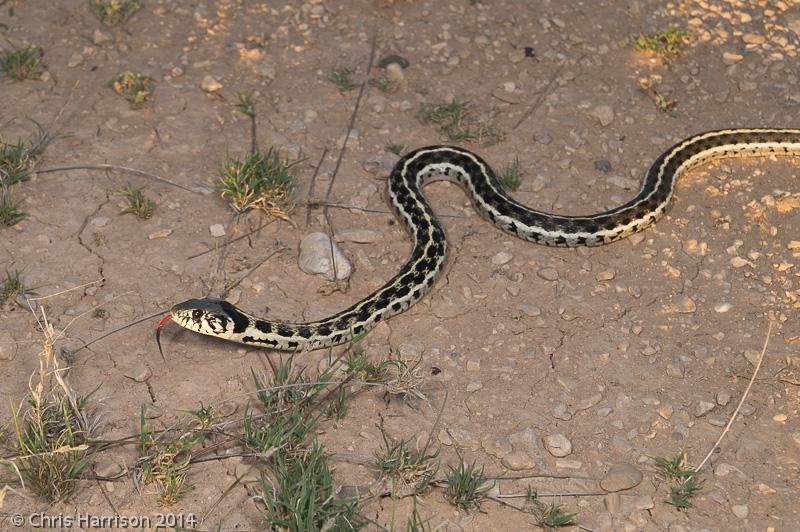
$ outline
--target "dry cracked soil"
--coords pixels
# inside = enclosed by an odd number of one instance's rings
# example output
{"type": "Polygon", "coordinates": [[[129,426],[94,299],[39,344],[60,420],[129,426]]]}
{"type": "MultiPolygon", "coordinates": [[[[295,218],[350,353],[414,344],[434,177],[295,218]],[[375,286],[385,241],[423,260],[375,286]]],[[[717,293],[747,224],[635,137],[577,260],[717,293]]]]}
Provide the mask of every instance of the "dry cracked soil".
{"type": "MultiPolygon", "coordinates": [[[[44,69],[34,80],[0,79],[0,134],[6,143],[33,135],[36,121],[54,135],[32,178],[11,188],[26,216],[13,227],[0,228],[0,270],[17,271],[58,335],[54,351],[62,376],[79,395],[89,393],[102,422],[94,436],[107,442],[138,435],[141,409],[153,430],[169,427],[201,403],[222,405],[215,414],[234,432],[253,400],[251,370],[267,374],[278,355],[166,327],[163,360],[153,339],[157,314],[189,298],[220,292],[245,310],[291,321],[318,319],[351,305],[394,275],[410,250],[409,238],[387,208],[383,194],[393,146],[415,147],[451,141],[435,126],[417,118],[421,105],[468,100],[476,128],[500,134],[461,142],[502,171],[518,157],[523,179],[513,196],[537,209],[572,214],[598,212],[632,197],[647,166],[667,147],[696,132],[729,127],[797,127],[800,122],[800,3],[795,0],[553,1],[495,0],[145,1],[121,26],[104,27],[84,0],[0,2],[1,47],[41,45],[44,69]],[[214,189],[226,153],[242,155],[250,148],[250,120],[234,107],[239,90],[249,91],[256,106],[258,145],[275,146],[292,161],[297,184],[288,221],[254,210],[237,217],[214,189]],[[354,269],[346,288],[298,269],[299,241],[313,231],[332,231],[354,269]],[[152,96],[135,110],[107,84],[122,71],[142,72],[153,78],[152,96]],[[634,46],[634,37],[674,26],[689,34],[671,61],[634,46]],[[122,190],[130,181],[157,203],[151,219],[125,214],[122,190]],[[341,91],[328,77],[342,65],[353,69],[354,90],[341,91]],[[103,165],[132,168],[152,175],[99,169],[42,170],[103,165]],[[405,69],[378,64],[392,53],[408,61],[405,69]]],[[[554,249],[515,240],[482,220],[456,185],[433,183],[425,192],[442,218],[451,246],[446,272],[423,301],[369,333],[359,345],[373,361],[393,355],[419,361],[417,394],[391,395],[382,388],[348,384],[347,416],[340,420],[322,419],[313,431],[328,452],[335,485],[364,496],[359,506],[371,529],[404,529],[415,499],[386,497],[374,459],[381,446],[380,423],[389,436],[441,448],[439,478],[462,457],[497,479],[477,508],[458,510],[438,483],[415,498],[426,526],[443,530],[516,530],[537,528],[535,516],[519,509],[529,485],[576,516],[569,530],[800,530],[800,316],[800,158],[730,159],[698,167],[682,177],[671,210],[654,227],[620,242],[598,248],[554,249]],[[669,483],[659,479],[652,458],[684,452],[694,467],[709,453],[735,412],[735,420],[698,476],[704,481],[687,510],[668,505],[669,483]],[[744,403],[737,409],[759,362],[771,322],[769,343],[744,403]]],[[[269,471],[268,460],[245,459],[236,445],[216,450],[208,440],[204,456],[220,457],[192,464],[186,481],[193,487],[171,507],[158,506],[153,486],[135,484],[136,445],[117,445],[92,455],[93,469],[69,500],[50,504],[10,481],[0,500],[0,528],[13,529],[12,514],[155,516],[158,512],[203,517],[199,530],[257,530],[270,528],[251,466],[269,471]]],[[[0,419],[9,421],[39,372],[42,332],[24,297],[10,298],[0,309],[0,419]]],[[[319,350],[296,358],[314,376],[331,357],[319,350]]],[[[5,437],[13,450],[13,423],[5,437]]]]}

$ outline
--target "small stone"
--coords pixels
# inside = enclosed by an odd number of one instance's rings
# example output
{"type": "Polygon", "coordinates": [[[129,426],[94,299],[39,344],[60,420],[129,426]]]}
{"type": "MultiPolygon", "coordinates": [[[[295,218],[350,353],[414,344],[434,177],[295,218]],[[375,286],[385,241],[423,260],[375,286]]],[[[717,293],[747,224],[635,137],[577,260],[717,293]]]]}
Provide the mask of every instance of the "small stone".
{"type": "Polygon", "coordinates": [[[583,468],[583,463],[578,460],[562,458],[557,458],[555,461],[556,468],[561,469],[566,469],[577,470],[583,468]]]}
{"type": "Polygon", "coordinates": [[[496,458],[501,458],[507,455],[513,451],[513,448],[506,438],[495,435],[486,438],[481,442],[481,446],[486,453],[496,458]]]}
{"type": "Polygon", "coordinates": [[[492,265],[498,266],[506,264],[513,259],[513,256],[510,252],[502,251],[495,254],[491,259],[492,265]]]}
{"type": "Polygon", "coordinates": [[[537,465],[536,461],[526,453],[521,451],[512,451],[504,456],[502,459],[502,464],[509,469],[515,471],[535,469],[537,465]]]}
{"type": "Polygon", "coordinates": [[[595,277],[597,281],[601,282],[613,280],[615,277],[616,273],[614,269],[607,269],[597,273],[595,277]]]}
{"type": "Polygon", "coordinates": [[[730,303],[726,302],[723,302],[715,304],[714,309],[717,313],[725,313],[732,309],[733,307],[734,306],[730,303]]]}
{"type": "Polygon", "coordinates": [[[684,314],[690,314],[695,312],[697,308],[695,302],[688,296],[683,296],[679,302],[677,306],[677,312],[684,314]]]}
{"type": "Polygon", "coordinates": [[[482,387],[482,383],[479,381],[474,381],[469,383],[466,387],[466,392],[471,393],[480,390],[482,387]]]}
{"type": "Polygon", "coordinates": [[[541,315],[541,310],[538,306],[531,304],[523,303],[517,304],[517,309],[527,316],[532,317],[536,317],[541,315]]]}
{"type": "Polygon", "coordinates": [[[698,401],[696,405],[695,412],[695,417],[701,417],[707,414],[713,410],[716,406],[714,403],[706,401],[698,401]]]}
{"type": "Polygon", "coordinates": [[[137,382],[143,382],[147,380],[151,377],[152,373],[150,369],[146,366],[142,365],[138,365],[131,368],[124,373],[125,377],[129,378],[137,382]]]}
{"type": "Polygon", "coordinates": [[[549,453],[556,457],[565,457],[572,453],[572,445],[569,439],[562,434],[547,435],[543,440],[543,444],[549,453]]]}
{"type": "Polygon", "coordinates": [[[210,93],[217,92],[223,88],[222,84],[217,81],[214,77],[210,75],[206,75],[201,82],[200,86],[203,91],[210,93]]]}
{"type": "Polygon", "coordinates": [[[114,461],[109,459],[105,459],[96,463],[94,467],[94,471],[97,476],[107,478],[114,478],[120,475],[125,470],[121,465],[114,461]]]}
{"type": "Polygon", "coordinates": [[[749,507],[746,505],[734,505],[730,507],[732,512],[737,518],[743,519],[747,518],[749,514],[749,507]]]}
{"type": "Polygon", "coordinates": [[[84,59],[83,55],[79,52],[75,52],[71,54],[67,64],[68,68],[74,68],[79,66],[83,63],[84,59]]]}
{"type": "Polygon", "coordinates": [[[638,485],[643,480],[643,475],[641,471],[634,466],[628,463],[615,463],[609,470],[600,482],[601,487],[607,491],[612,492],[620,491],[632,488],[638,485]]]}
{"type": "Polygon", "coordinates": [[[586,410],[594,406],[600,402],[603,398],[602,394],[597,393],[578,402],[575,406],[575,411],[581,411],[586,410]]]}
{"type": "Polygon", "coordinates": [[[665,419],[669,420],[672,416],[674,412],[674,407],[671,405],[663,405],[658,411],[659,416],[665,419]]]}
{"type": "Polygon", "coordinates": [[[598,105],[590,111],[589,110],[588,115],[592,117],[597,119],[602,127],[606,127],[612,123],[614,119],[614,111],[610,106],[606,105],[598,105]]]}
{"type": "Polygon", "coordinates": [[[226,232],[224,224],[212,224],[209,228],[210,232],[213,237],[220,237],[225,236],[226,232]]]}
{"type": "Polygon", "coordinates": [[[300,269],[306,273],[314,275],[322,275],[330,281],[334,281],[334,262],[335,264],[335,279],[342,280],[349,278],[353,269],[352,265],[337,244],[331,240],[324,232],[314,232],[303,238],[300,244],[300,251],[298,262],[300,269]]]}
{"type": "Polygon", "coordinates": [[[726,391],[720,391],[716,393],[715,399],[716,403],[721,406],[725,406],[730,403],[731,398],[731,394],[726,391]]]}
{"type": "Polygon", "coordinates": [[[538,271],[537,274],[542,279],[550,281],[554,281],[558,279],[559,275],[558,271],[554,268],[543,268],[538,271]]]}
{"type": "Polygon", "coordinates": [[[731,258],[729,262],[732,267],[737,268],[741,268],[748,265],[752,265],[753,264],[749,261],[741,257],[736,256],[738,257],[735,257],[731,258]]]}
{"type": "Polygon", "coordinates": [[[739,54],[731,52],[723,52],[723,63],[727,65],[732,65],[742,60],[743,56],[739,54]]]}
{"type": "Polygon", "coordinates": [[[743,355],[750,364],[755,367],[758,363],[758,362],[761,357],[761,352],[756,350],[748,349],[743,352],[743,355]]]}
{"type": "Polygon", "coordinates": [[[112,42],[112,37],[106,34],[99,29],[95,29],[92,36],[92,43],[98,46],[102,46],[111,42],[112,42]]]}
{"type": "Polygon", "coordinates": [[[674,357],[671,361],[667,363],[667,367],[666,372],[668,376],[678,378],[683,378],[685,373],[684,367],[682,363],[678,357],[674,357]]]}
{"type": "Polygon", "coordinates": [[[604,173],[609,173],[612,168],[611,164],[608,160],[603,159],[599,160],[594,160],[594,168],[604,173]]]}
{"type": "Polygon", "coordinates": [[[476,372],[480,370],[480,359],[473,359],[467,361],[466,366],[467,371],[476,372]]]}
{"type": "Polygon", "coordinates": [[[553,416],[557,419],[567,421],[572,420],[573,414],[568,405],[563,403],[559,403],[554,407],[553,416]]]}
{"type": "Polygon", "coordinates": [[[149,234],[148,235],[148,239],[153,240],[167,237],[172,234],[173,230],[171,229],[162,229],[149,234]]]}
{"type": "Polygon", "coordinates": [[[404,82],[404,76],[403,67],[397,63],[392,63],[387,65],[385,69],[386,73],[386,78],[389,80],[393,87],[397,87],[404,82]]]}
{"type": "Polygon", "coordinates": [[[92,225],[96,226],[97,227],[103,227],[107,225],[110,220],[110,218],[102,216],[94,217],[91,221],[92,225]]]}

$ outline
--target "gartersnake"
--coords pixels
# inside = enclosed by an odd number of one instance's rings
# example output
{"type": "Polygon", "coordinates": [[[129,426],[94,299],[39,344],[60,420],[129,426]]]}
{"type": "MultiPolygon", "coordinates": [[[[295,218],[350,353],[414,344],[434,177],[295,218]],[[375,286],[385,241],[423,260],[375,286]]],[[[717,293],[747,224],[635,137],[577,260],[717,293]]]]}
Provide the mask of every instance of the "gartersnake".
{"type": "Polygon", "coordinates": [[[606,244],[626,237],[651,225],[663,215],[672,198],[676,181],[682,173],[699,164],[718,158],[732,157],[800,154],[800,129],[727,129],[697,134],[676,144],[658,157],[647,172],[640,190],[634,198],[625,204],[601,213],[584,216],[565,216],[541,212],[522,205],[506,194],[488,164],[478,156],[463,148],[444,146],[429,146],[412,151],[399,160],[388,178],[388,195],[395,214],[406,226],[414,241],[411,256],[398,273],[383,286],[348,309],[321,320],[307,323],[289,323],[256,317],[225,301],[202,299],[192,299],[174,306],[159,324],[158,331],[170,319],[193,331],[232,341],[286,351],[310,350],[340,344],[369,331],[380,321],[408,309],[432,287],[446,260],[447,242],[441,224],[420,190],[426,183],[441,179],[456,182],[467,192],[478,212],[504,231],[522,239],[551,246],[593,246],[606,244]]]}

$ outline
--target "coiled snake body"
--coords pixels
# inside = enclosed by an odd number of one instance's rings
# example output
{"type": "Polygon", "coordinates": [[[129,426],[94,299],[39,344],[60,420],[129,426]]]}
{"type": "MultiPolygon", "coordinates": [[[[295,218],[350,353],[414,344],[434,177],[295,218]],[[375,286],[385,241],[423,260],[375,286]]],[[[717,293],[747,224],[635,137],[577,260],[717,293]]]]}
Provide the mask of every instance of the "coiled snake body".
{"type": "Polygon", "coordinates": [[[414,241],[411,256],[396,275],[380,288],[351,307],[322,320],[305,323],[289,323],[256,317],[225,301],[205,299],[192,299],[174,306],[159,324],[158,331],[170,319],[190,330],[227,340],[285,351],[311,350],[341,344],[369,331],[380,321],[407,310],[432,287],[446,260],[447,242],[441,224],[420,190],[426,183],[436,180],[448,180],[459,184],[470,197],[479,213],[504,231],[522,239],[550,246],[596,246],[616,241],[648,227],[662,216],[670,203],[678,177],[692,167],[718,158],[800,154],[800,129],[728,129],[697,134],[676,144],[656,159],[645,175],[640,191],[628,203],[604,212],[585,216],[564,216],[537,211],[519,203],[504,192],[491,168],[482,158],[463,148],[444,146],[424,147],[408,153],[396,164],[388,180],[388,195],[395,214],[406,226],[414,241]]]}

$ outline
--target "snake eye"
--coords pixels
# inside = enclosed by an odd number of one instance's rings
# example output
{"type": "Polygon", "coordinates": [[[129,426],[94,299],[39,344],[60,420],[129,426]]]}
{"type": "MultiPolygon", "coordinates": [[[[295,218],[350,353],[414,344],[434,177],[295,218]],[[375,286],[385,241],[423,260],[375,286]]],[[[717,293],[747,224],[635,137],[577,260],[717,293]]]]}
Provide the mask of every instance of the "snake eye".
{"type": "Polygon", "coordinates": [[[195,320],[200,320],[202,317],[203,316],[203,312],[201,310],[197,309],[196,309],[192,311],[192,318],[195,320]]]}

